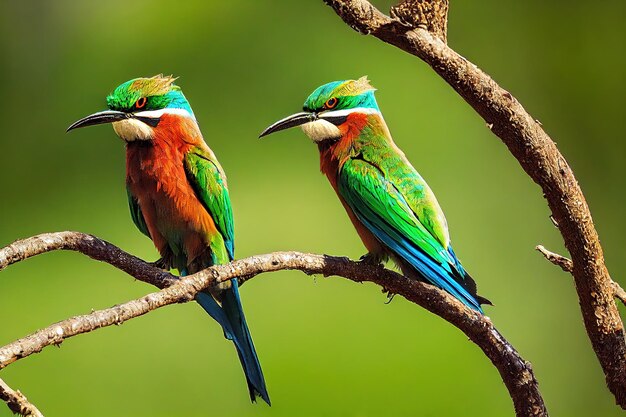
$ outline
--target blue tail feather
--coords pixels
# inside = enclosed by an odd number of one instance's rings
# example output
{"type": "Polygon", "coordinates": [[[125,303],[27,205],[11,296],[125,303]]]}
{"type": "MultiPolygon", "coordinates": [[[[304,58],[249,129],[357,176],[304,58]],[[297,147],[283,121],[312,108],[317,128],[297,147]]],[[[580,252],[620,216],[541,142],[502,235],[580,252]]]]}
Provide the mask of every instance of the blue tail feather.
{"type": "Polygon", "coordinates": [[[237,280],[233,278],[231,288],[223,291],[221,307],[209,292],[201,292],[197,294],[196,300],[210,316],[216,320],[222,327],[226,338],[233,341],[246,377],[251,399],[254,403],[258,395],[269,405],[271,404],[267,391],[263,374],[245,318],[240,299],[237,280]]]}
{"type": "MultiPolygon", "coordinates": [[[[222,326],[225,338],[234,342],[247,382],[251,400],[255,402],[258,395],[270,406],[271,405],[260,363],[246,322],[239,294],[238,283],[237,279],[231,279],[231,289],[224,290],[222,297],[222,307],[207,290],[196,294],[196,300],[207,313],[222,326]]],[[[180,269],[181,276],[187,276],[187,269],[180,269]]]]}
{"type": "Polygon", "coordinates": [[[478,299],[459,283],[455,280],[451,270],[433,261],[429,256],[424,253],[409,240],[405,238],[383,220],[380,225],[372,223],[364,216],[357,212],[357,216],[372,233],[393,251],[415,268],[415,270],[423,276],[426,281],[445,290],[461,301],[467,306],[483,314],[484,314],[478,299]]]}

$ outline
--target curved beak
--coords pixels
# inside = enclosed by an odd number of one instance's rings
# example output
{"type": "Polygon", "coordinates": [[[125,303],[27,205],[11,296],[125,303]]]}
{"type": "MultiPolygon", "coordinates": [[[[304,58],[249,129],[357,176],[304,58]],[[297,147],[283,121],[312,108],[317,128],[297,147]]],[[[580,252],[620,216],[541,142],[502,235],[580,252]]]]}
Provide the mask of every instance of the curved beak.
{"type": "Polygon", "coordinates": [[[127,119],[133,117],[133,115],[129,113],[122,112],[110,110],[106,110],[85,117],[77,121],[68,127],[66,131],[68,132],[74,129],[89,126],[114,122],[127,119]]]}
{"type": "Polygon", "coordinates": [[[275,132],[308,123],[317,120],[318,117],[316,113],[306,112],[301,112],[289,116],[276,122],[265,129],[258,137],[261,138],[275,132]]]}

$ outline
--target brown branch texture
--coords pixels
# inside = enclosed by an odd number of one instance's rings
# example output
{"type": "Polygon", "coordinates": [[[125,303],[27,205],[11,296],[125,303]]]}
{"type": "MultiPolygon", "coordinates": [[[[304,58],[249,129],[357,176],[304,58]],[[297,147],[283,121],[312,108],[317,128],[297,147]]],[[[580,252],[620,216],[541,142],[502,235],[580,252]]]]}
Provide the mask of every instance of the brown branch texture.
{"type": "Polygon", "coordinates": [[[352,261],[346,258],[295,252],[278,252],[234,261],[230,264],[215,266],[189,276],[179,279],[125,252],[111,244],[95,237],[77,232],[60,232],[40,235],[14,243],[0,250],[0,270],[12,264],[36,255],[54,250],[71,250],[83,253],[94,259],[103,260],[139,279],[164,289],[110,308],[75,317],[56,323],[0,348],[0,370],[16,361],[39,352],[48,346],[56,345],[73,336],[123,322],[169,304],[192,301],[198,292],[208,287],[238,277],[242,283],[259,274],[287,269],[303,271],[307,274],[316,274],[340,276],[356,282],[373,282],[391,293],[399,295],[441,317],[463,331],[485,354],[498,370],[518,410],[525,404],[524,413],[519,415],[548,415],[531,367],[493,325],[489,318],[466,307],[459,301],[445,292],[433,286],[412,280],[383,267],[352,261]]]}
{"type": "Polygon", "coordinates": [[[4,401],[12,412],[27,417],[43,417],[43,414],[19,391],[14,390],[10,387],[0,378],[0,400],[4,401]]]}

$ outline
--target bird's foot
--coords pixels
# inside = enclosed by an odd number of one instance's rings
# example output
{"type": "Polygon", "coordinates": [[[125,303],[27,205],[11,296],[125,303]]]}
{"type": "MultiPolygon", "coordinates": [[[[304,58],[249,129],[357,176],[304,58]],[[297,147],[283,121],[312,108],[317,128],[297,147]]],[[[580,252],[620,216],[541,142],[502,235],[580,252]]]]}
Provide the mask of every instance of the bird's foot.
{"type": "Polygon", "coordinates": [[[382,290],[383,293],[386,294],[387,299],[384,304],[390,304],[393,300],[396,294],[389,291],[388,289],[383,287],[382,290]]]}
{"type": "Polygon", "coordinates": [[[155,261],[150,263],[149,264],[157,268],[161,269],[165,271],[169,271],[171,268],[171,263],[169,259],[166,259],[166,257],[162,257],[155,261]]]}
{"type": "Polygon", "coordinates": [[[377,266],[382,266],[383,260],[383,256],[379,254],[372,253],[368,253],[360,257],[360,262],[367,265],[376,267],[377,266]]]}

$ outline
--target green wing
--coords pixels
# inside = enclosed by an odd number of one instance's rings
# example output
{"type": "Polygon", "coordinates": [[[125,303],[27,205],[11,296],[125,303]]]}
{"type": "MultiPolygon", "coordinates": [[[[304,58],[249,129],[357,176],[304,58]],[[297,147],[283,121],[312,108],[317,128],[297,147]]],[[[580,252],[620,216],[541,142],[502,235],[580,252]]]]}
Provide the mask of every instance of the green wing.
{"type": "Polygon", "coordinates": [[[416,211],[421,211],[422,215],[427,215],[430,210],[439,208],[428,206],[433,204],[426,192],[428,187],[419,176],[406,177],[390,180],[381,166],[361,158],[350,159],[343,164],[338,179],[338,191],[359,220],[380,241],[399,257],[409,264],[427,281],[447,291],[472,308],[482,312],[480,305],[475,296],[475,288],[472,281],[467,276],[451,247],[443,245],[440,238],[431,231],[440,227],[438,220],[421,221],[416,211]],[[422,199],[425,205],[414,210],[408,202],[409,193],[414,195],[410,197],[415,201],[422,199]],[[403,183],[400,190],[395,183],[399,181],[403,183]]]}
{"type": "Polygon", "coordinates": [[[149,231],[143,215],[136,199],[132,194],[129,187],[127,185],[127,193],[130,211],[132,219],[137,228],[145,235],[150,238],[149,231]]]}
{"type": "Polygon", "coordinates": [[[438,241],[440,245],[447,249],[450,241],[446,219],[434,194],[426,182],[419,174],[398,148],[391,144],[377,150],[365,149],[363,155],[363,159],[378,168],[386,180],[394,186],[403,198],[408,207],[427,231],[438,241]]]}
{"type": "Polygon", "coordinates": [[[221,168],[215,159],[214,156],[199,148],[195,148],[186,155],[184,162],[185,171],[188,179],[197,196],[212,217],[220,234],[221,234],[230,260],[234,259],[234,228],[231,204],[225,178],[221,168]]]}
{"type": "MultiPolygon", "coordinates": [[[[385,229],[390,238],[410,242],[435,261],[441,264],[446,264],[450,262],[449,254],[439,239],[426,225],[432,226],[432,221],[422,221],[393,182],[389,180],[382,170],[372,162],[361,159],[351,159],[346,162],[342,168],[339,178],[339,190],[341,194],[356,214],[361,213],[364,221],[376,224],[377,228],[385,229]]],[[[424,193],[424,186],[415,180],[412,192],[418,200],[424,193]]]]}

